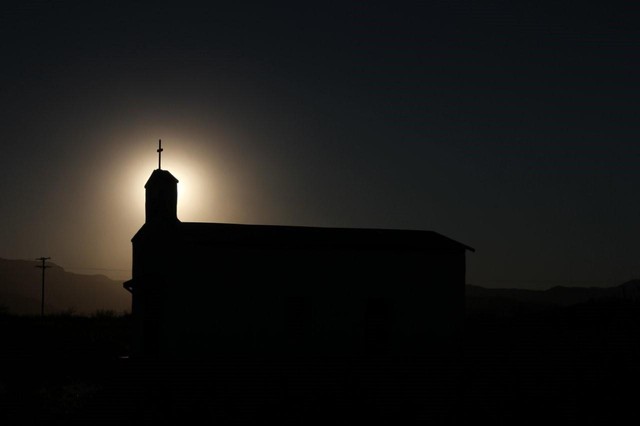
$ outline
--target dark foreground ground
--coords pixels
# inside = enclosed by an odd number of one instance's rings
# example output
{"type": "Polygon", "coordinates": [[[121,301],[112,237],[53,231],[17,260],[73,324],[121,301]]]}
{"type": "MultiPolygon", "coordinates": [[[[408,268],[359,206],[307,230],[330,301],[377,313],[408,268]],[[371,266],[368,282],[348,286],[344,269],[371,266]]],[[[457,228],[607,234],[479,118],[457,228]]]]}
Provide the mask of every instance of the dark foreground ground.
{"type": "Polygon", "coordinates": [[[423,359],[390,360],[382,358],[315,360],[215,360],[205,363],[162,364],[137,362],[120,357],[128,353],[128,318],[107,316],[91,318],[63,317],[41,318],[0,316],[0,424],[301,424],[524,424],[559,422],[571,424],[625,424],[637,418],[640,389],[640,305],[628,302],[601,301],[573,306],[507,314],[485,310],[468,312],[463,352],[423,359]]]}

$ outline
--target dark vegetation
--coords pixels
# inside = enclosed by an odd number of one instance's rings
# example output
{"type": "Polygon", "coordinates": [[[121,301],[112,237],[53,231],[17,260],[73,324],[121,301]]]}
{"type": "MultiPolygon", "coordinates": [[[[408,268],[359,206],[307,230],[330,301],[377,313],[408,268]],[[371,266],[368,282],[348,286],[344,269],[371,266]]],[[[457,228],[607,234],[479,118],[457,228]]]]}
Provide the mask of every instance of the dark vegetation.
{"type": "Polygon", "coordinates": [[[206,363],[143,362],[120,358],[128,353],[130,317],[105,312],[89,317],[60,315],[43,318],[0,315],[0,380],[0,424],[151,424],[155,423],[254,424],[258,423],[315,424],[393,423],[402,415],[403,423],[470,424],[538,424],[545,422],[593,424],[616,424],[635,417],[640,371],[640,304],[631,297],[596,297],[570,305],[511,299],[499,293],[484,294],[481,301],[472,291],[468,302],[463,351],[429,359],[391,360],[375,355],[361,359],[305,360],[212,360],[206,363]]]}
{"type": "Polygon", "coordinates": [[[596,299],[570,306],[543,306],[514,301],[510,310],[507,300],[494,301],[499,308],[492,312],[485,306],[477,311],[468,310],[465,349],[465,363],[464,392],[459,396],[466,418],[508,424],[537,424],[550,421],[560,421],[571,424],[617,424],[634,417],[640,377],[638,362],[640,354],[640,302],[612,298],[608,299],[596,299]]]}
{"type": "Polygon", "coordinates": [[[19,316],[4,314],[0,315],[0,334],[2,341],[0,349],[0,424],[41,424],[72,419],[92,399],[99,395],[120,357],[128,353],[130,316],[118,316],[112,311],[98,311],[91,317],[77,316],[70,312],[42,317],[36,316],[19,316]]]}

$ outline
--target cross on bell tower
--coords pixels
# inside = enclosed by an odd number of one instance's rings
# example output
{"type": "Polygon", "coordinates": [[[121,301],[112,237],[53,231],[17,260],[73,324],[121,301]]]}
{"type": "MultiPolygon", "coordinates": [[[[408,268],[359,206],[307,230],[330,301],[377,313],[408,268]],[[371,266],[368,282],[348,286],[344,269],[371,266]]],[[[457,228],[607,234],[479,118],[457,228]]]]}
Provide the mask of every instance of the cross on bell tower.
{"type": "Polygon", "coordinates": [[[161,157],[163,150],[161,144],[161,139],[159,139],[159,143],[157,151],[158,153],[158,170],[161,170],[161,157]]]}
{"type": "Polygon", "coordinates": [[[163,150],[160,139],[158,143],[157,154],[158,152],[158,169],[154,170],[145,185],[145,209],[146,223],[160,224],[161,223],[175,223],[180,221],[177,218],[177,185],[178,181],[169,171],[161,169],[161,157],[163,150]]]}

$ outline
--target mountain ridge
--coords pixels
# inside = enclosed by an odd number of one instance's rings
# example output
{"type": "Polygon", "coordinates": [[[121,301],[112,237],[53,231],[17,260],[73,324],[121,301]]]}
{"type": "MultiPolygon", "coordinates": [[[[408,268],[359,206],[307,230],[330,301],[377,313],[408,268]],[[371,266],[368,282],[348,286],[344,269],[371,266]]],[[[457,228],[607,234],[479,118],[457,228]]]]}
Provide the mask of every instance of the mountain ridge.
{"type": "MultiPolygon", "coordinates": [[[[467,313],[494,311],[506,313],[515,311],[544,309],[554,307],[566,307],[597,300],[612,299],[636,302],[640,301],[640,279],[634,279],[613,287],[569,287],[560,285],[544,290],[505,288],[490,288],[467,284],[465,298],[467,313]]],[[[131,302],[130,294],[122,288],[122,281],[111,279],[101,274],[80,274],[68,271],[53,262],[49,262],[45,282],[45,313],[71,312],[84,315],[93,313],[99,310],[122,312],[130,312],[131,302]]],[[[0,258],[0,312],[24,315],[40,314],[41,271],[35,267],[40,263],[36,261],[0,258]]]]}
{"type": "Polygon", "coordinates": [[[508,315],[528,311],[535,311],[552,308],[563,308],[593,302],[613,301],[622,302],[640,302],[640,280],[634,279],[612,287],[577,287],[555,286],[546,290],[519,289],[509,288],[488,288],[467,284],[465,301],[467,313],[495,313],[508,315]]]}
{"type": "MultiPolygon", "coordinates": [[[[53,262],[49,262],[45,278],[45,313],[72,312],[76,314],[86,315],[101,311],[114,311],[120,313],[130,311],[131,301],[129,293],[122,288],[122,281],[114,280],[100,274],[85,275],[69,272],[53,262]]],[[[0,258],[0,309],[11,314],[28,315],[35,315],[40,313],[41,297],[41,270],[37,269],[38,261],[0,258]]]]}

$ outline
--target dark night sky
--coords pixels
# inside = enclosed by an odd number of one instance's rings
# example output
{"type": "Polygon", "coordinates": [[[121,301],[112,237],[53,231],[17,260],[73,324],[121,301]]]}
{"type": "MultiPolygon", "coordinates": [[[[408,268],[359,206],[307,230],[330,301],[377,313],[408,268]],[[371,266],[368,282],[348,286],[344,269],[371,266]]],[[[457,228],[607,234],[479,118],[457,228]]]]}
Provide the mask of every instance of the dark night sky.
{"type": "Polygon", "coordinates": [[[0,13],[1,79],[0,121],[2,130],[0,258],[51,256],[65,268],[104,268],[111,277],[126,278],[131,264],[130,238],[143,223],[144,183],[156,165],[156,140],[163,138],[163,165],[180,180],[179,216],[182,220],[298,225],[403,228],[434,230],[478,249],[468,260],[468,282],[481,285],[545,288],[555,285],[613,285],[640,274],[639,218],[640,100],[640,14],[625,3],[570,1],[530,2],[496,1],[372,2],[218,3],[106,2],[20,2],[0,13]]]}

